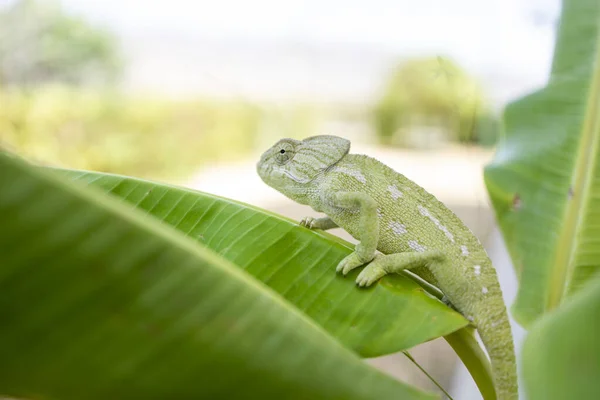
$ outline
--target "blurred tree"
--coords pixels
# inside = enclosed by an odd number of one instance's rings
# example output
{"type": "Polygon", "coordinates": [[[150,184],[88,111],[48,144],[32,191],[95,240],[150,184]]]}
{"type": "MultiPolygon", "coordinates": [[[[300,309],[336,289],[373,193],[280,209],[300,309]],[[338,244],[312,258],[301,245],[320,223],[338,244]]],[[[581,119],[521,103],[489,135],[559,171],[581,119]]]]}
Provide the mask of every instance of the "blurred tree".
{"type": "Polygon", "coordinates": [[[173,101],[168,99],[126,96],[118,92],[89,90],[61,85],[49,85],[32,90],[0,90],[0,148],[5,147],[36,163],[124,174],[156,179],[180,179],[195,172],[202,163],[236,159],[253,149],[260,128],[262,115],[258,109],[245,103],[209,100],[191,100],[173,101]]]}
{"type": "Polygon", "coordinates": [[[92,26],[83,19],[66,14],[58,4],[51,4],[34,0],[15,0],[0,8],[0,85],[28,87],[45,83],[64,83],[76,85],[114,83],[121,73],[122,65],[116,38],[107,31],[92,26]]]}
{"type": "Polygon", "coordinates": [[[409,146],[419,142],[413,135],[423,133],[417,128],[428,127],[438,128],[448,140],[462,142],[480,142],[480,136],[485,136],[486,145],[494,141],[489,135],[495,136],[496,128],[494,117],[485,102],[483,92],[477,82],[455,63],[441,57],[430,57],[410,60],[402,64],[392,73],[381,98],[375,107],[373,115],[376,131],[379,139],[383,144],[409,146]]]}

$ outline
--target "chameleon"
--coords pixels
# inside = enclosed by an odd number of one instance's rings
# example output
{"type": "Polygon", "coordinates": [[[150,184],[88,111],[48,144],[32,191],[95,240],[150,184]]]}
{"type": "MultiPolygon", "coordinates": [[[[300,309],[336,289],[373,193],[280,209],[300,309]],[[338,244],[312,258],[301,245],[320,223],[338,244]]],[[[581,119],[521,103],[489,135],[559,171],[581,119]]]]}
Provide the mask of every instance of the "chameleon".
{"type": "Polygon", "coordinates": [[[256,166],[258,174],[264,183],[296,202],[305,205],[327,216],[322,218],[304,217],[299,224],[310,229],[326,230],[341,227],[357,240],[354,251],[340,261],[335,270],[345,276],[353,269],[364,266],[355,280],[360,289],[372,285],[387,274],[409,270],[440,289],[444,294],[445,303],[459,311],[476,328],[489,356],[496,395],[499,400],[513,400],[518,398],[517,374],[513,339],[507,311],[495,270],[485,250],[479,241],[457,216],[433,195],[420,186],[381,162],[366,155],[350,154],[351,142],[345,138],[329,135],[318,135],[299,140],[283,138],[264,152],[256,166]]]}

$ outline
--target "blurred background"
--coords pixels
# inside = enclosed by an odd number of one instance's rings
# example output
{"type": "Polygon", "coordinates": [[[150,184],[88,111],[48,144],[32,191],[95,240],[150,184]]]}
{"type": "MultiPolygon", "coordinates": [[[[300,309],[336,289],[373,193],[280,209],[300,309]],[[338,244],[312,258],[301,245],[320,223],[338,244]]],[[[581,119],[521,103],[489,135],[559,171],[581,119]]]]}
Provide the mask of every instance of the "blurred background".
{"type": "MultiPolygon", "coordinates": [[[[516,291],[516,278],[489,209],[481,169],[493,157],[493,148],[502,132],[501,113],[506,103],[543,85],[548,78],[560,5],[558,0],[378,0],[278,1],[274,0],[168,1],[130,0],[0,0],[0,145],[39,163],[123,174],[176,183],[258,205],[295,218],[314,213],[293,203],[260,182],[253,168],[259,154],[281,137],[301,138],[319,134],[336,134],[353,140],[353,151],[373,155],[417,182],[448,204],[483,241],[498,269],[506,300],[510,305],[516,291]]],[[[415,358],[459,399],[480,398],[470,377],[442,339],[415,348],[415,358]]],[[[400,354],[368,361],[385,371],[427,389],[432,384],[400,354]]],[[[518,344],[523,333],[513,324],[518,344]]]]}

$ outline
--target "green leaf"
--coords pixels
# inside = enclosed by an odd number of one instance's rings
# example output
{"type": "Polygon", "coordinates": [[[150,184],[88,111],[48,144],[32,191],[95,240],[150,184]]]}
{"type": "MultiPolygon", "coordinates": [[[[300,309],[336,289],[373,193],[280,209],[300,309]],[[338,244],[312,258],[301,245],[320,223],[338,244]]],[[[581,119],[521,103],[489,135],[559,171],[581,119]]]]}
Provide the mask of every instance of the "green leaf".
{"type": "Polygon", "coordinates": [[[443,335],[469,369],[486,400],[495,400],[495,395],[489,361],[467,328],[467,320],[433,298],[442,296],[440,291],[415,278],[409,271],[404,275],[385,276],[381,283],[367,290],[356,288],[354,284],[355,273],[345,279],[334,273],[336,263],[352,251],[353,246],[340,238],[321,231],[313,231],[300,227],[297,222],[242,203],[200,192],[116,175],[79,171],[55,170],[80,182],[100,188],[121,198],[206,245],[272,287],[317,322],[343,343],[366,358],[396,352],[443,335]]]}
{"type": "Polygon", "coordinates": [[[479,345],[475,336],[474,329],[468,327],[457,331],[445,337],[446,340],[458,355],[471,375],[484,399],[487,400],[494,400],[497,398],[493,382],[491,366],[486,355],[479,345]]]}
{"type": "Polygon", "coordinates": [[[0,394],[37,399],[132,399],[198,398],[387,399],[427,399],[432,397],[392,379],[370,367],[270,289],[203,246],[190,240],[165,224],[160,223],[91,188],[82,188],[0,153],[0,335],[0,394]]]}
{"type": "Polygon", "coordinates": [[[505,112],[505,136],[501,141],[494,160],[485,170],[485,181],[520,282],[518,294],[512,308],[513,316],[525,328],[547,311],[556,308],[570,292],[575,292],[600,268],[600,68],[600,2],[596,0],[564,0],[563,8],[550,80],[546,87],[509,105],[505,112]]]}
{"type": "Polygon", "coordinates": [[[523,373],[526,392],[530,400],[596,399],[600,399],[600,320],[600,279],[595,279],[559,309],[546,315],[534,325],[524,343],[523,352],[523,373]]]}
{"type": "Polygon", "coordinates": [[[391,275],[369,289],[360,289],[353,283],[359,270],[345,278],[335,272],[335,265],[354,249],[351,244],[327,233],[311,231],[288,219],[242,203],[200,192],[127,177],[92,172],[62,171],[75,180],[95,186],[121,198],[202,243],[268,285],[326,329],[329,333],[364,357],[374,357],[404,350],[424,342],[453,332],[467,325],[466,319],[430,295],[418,284],[407,276],[391,275]]]}

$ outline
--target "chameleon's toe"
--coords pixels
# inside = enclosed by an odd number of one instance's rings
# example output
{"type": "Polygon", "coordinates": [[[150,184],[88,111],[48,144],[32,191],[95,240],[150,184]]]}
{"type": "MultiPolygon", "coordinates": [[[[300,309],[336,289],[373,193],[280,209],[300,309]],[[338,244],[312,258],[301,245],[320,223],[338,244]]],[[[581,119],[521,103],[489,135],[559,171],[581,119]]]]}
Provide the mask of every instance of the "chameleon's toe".
{"type": "Polygon", "coordinates": [[[338,265],[335,272],[340,272],[345,276],[352,270],[364,264],[360,259],[356,253],[357,252],[353,252],[344,258],[338,265]]]}
{"type": "Polygon", "coordinates": [[[357,285],[361,287],[367,287],[371,285],[380,279],[388,273],[374,261],[370,264],[365,267],[358,276],[356,280],[357,285]]]}
{"type": "Polygon", "coordinates": [[[441,300],[445,305],[459,312],[459,311],[450,301],[446,296],[447,295],[443,295],[442,299],[441,300]]]}
{"type": "Polygon", "coordinates": [[[307,229],[312,229],[313,227],[314,222],[315,218],[313,217],[305,217],[300,221],[300,225],[309,228],[307,229]]]}

